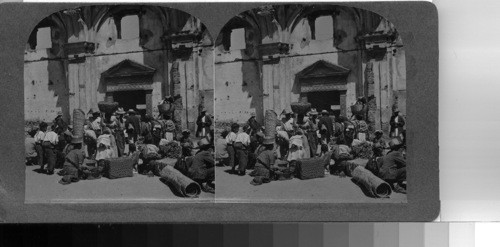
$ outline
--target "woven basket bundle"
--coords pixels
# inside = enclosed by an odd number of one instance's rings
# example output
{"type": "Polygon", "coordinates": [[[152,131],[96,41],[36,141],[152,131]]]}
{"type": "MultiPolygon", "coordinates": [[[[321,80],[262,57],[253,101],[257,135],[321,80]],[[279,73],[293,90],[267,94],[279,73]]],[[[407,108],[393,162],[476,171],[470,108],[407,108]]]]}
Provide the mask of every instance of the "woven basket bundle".
{"type": "Polygon", "coordinates": [[[291,103],[291,108],[294,113],[299,114],[303,114],[305,115],[311,108],[311,103],[305,102],[293,102],[295,103],[291,103]]]}
{"type": "Polygon", "coordinates": [[[274,137],[276,136],[276,127],[278,119],[277,118],[277,114],[272,110],[266,110],[265,115],[265,136],[274,137]]]}

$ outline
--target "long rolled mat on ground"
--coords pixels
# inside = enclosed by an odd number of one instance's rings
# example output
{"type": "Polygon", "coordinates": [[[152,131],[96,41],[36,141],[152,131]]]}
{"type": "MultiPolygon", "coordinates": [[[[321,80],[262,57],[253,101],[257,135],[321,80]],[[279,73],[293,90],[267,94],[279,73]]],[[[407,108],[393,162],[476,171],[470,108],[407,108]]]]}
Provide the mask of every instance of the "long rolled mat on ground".
{"type": "Polygon", "coordinates": [[[181,172],[170,166],[165,166],[160,173],[161,177],[174,186],[177,191],[184,197],[198,197],[201,192],[201,188],[200,185],[184,175],[181,172]]]}
{"type": "Polygon", "coordinates": [[[365,192],[374,197],[383,198],[388,198],[392,192],[392,190],[389,184],[361,166],[358,166],[353,169],[352,174],[353,179],[360,184],[366,189],[365,192]]]}

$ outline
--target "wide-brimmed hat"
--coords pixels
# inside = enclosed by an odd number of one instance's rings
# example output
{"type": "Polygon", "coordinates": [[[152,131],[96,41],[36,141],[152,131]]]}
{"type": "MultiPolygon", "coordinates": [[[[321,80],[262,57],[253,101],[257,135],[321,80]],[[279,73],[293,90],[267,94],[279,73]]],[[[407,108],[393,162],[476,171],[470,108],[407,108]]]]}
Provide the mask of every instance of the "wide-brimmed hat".
{"type": "Polygon", "coordinates": [[[383,131],[381,130],[377,130],[376,129],[375,134],[383,134],[383,131]]]}
{"type": "Polygon", "coordinates": [[[73,125],[71,124],[67,126],[69,130],[70,129],[73,129],[73,125]]]}
{"type": "Polygon", "coordinates": [[[73,144],[76,144],[83,143],[83,136],[73,136],[71,140],[72,145],[73,144]]]}
{"type": "Polygon", "coordinates": [[[313,108],[307,113],[310,115],[318,115],[319,114],[315,108],[313,108]]]}
{"type": "Polygon", "coordinates": [[[57,114],[57,116],[62,116],[63,115],[62,111],[58,111],[57,114]]]}
{"type": "Polygon", "coordinates": [[[275,143],[275,138],[271,136],[266,136],[265,138],[264,136],[263,144],[266,145],[274,145],[275,143]]]}
{"type": "Polygon", "coordinates": [[[211,144],[210,143],[206,138],[204,138],[198,141],[198,146],[200,147],[204,147],[211,144]]]}
{"type": "Polygon", "coordinates": [[[129,109],[128,112],[130,114],[135,114],[136,113],[134,109],[129,109]]]}
{"type": "Polygon", "coordinates": [[[322,115],[327,114],[328,114],[330,113],[326,110],[322,110],[321,113],[322,115]]]}
{"type": "Polygon", "coordinates": [[[393,137],[389,143],[389,147],[392,149],[398,148],[402,146],[403,144],[402,140],[400,139],[402,138],[396,137],[394,139],[393,137]]]}
{"type": "Polygon", "coordinates": [[[190,134],[191,133],[190,130],[186,129],[185,128],[182,132],[182,134],[190,134]]]}
{"type": "Polygon", "coordinates": [[[126,113],[122,107],[119,107],[117,111],[116,110],[116,114],[125,114],[126,113]]]}
{"type": "Polygon", "coordinates": [[[64,132],[65,135],[72,136],[72,135],[71,131],[67,130],[64,132]]]}

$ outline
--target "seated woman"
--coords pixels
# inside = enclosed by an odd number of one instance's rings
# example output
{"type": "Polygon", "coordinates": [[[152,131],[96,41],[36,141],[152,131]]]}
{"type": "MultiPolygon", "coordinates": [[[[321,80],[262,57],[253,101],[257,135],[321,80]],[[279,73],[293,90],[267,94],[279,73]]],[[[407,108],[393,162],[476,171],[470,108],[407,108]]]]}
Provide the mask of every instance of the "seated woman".
{"type": "Polygon", "coordinates": [[[215,187],[214,183],[215,177],[215,172],[214,167],[215,163],[213,154],[211,148],[210,143],[205,137],[198,142],[199,150],[193,158],[191,166],[188,169],[188,176],[200,185],[205,192],[210,193],[215,193],[215,187]]]}
{"type": "Polygon", "coordinates": [[[64,176],[59,183],[64,184],[68,184],[79,181],[79,172],[82,168],[84,161],[85,155],[82,149],[82,145],[83,141],[82,138],[73,137],[71,141],[73,148],[68,153],[65,157],[65,161],[63,165],[64,176]]]}
{"type": "Polygon", "coordinates": [[[272,178],[274,165],[276,160],[276,154],[274,150],[275,144],[275,139],[272,137],[265,137],[262,145],[264,146],[265,150],[258,155],[254,170],[249,174],[255,178],[251,182],[251,184],[256,185],[261,185],[259,184],[270,182],[272,178]]]}

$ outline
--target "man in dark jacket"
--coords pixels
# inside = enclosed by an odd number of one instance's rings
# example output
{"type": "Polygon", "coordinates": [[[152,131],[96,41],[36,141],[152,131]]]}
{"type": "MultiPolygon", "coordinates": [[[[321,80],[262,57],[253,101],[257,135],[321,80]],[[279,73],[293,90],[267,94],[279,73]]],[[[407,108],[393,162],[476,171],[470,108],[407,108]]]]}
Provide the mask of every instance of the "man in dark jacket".
{"type": "Polygon", "coordinates": [[[325,130],[326,128],[326,136],[327,142],[329,142],[331,137],[334,132],[333,131],[333,124],[332,119],[331,119],[327,110],[323,110],[321,113],[322,116],[319,118],[318,127],[320,131],[321,132],[325,130]]]}
{"type": "Polygon", "coordinates": [[[384,156],[378,160],[379,171],[378,174],[380,178],[387,182],[393,187],[395,192],[406,193],[405,185],[406,179],[406,161],[405,157],[404,146],[399,138],[394,138],[389,144],[391,151],[384,156]]]}
{"type": "Polygon", "coordinates": [[[136,112],[132,109],[131,109],[128,111],[129,115],[125,123],[125,127],[130,139],[132,139],[132,142],[136,142],[137,140],[138,135],[141,129],[140,128],[140,119],[136,114],[136,112]]]}
{"type": "Polygon", "coordinates": [[[198,142],[199,149],[198,153],[193,157],[191,166],[188,169],[189,177],[199,184],[205,192],[211,193],[215,193],[214,179],[215,181],[215,172],[214,168],[215,164],[214,156],[210,149],[211,147],[210,142],[204,138],[198,142]]]}
{"type": "Polygon", "coordinates": [[[252,112],[250,117],[247,122],[251,129],[250,137],[257,133],[261,130],[262,126],[256,119],[256,114],[253,112],[252,112]]]}
{"type": "Polygon", "coordinates": [[[196,137],[205,137],[210,135],[210,127],[212,124],[212,122],[209,116],[206,115],[206,110],[202,110],[200,114],[197,119],[197,123],[198,129],[197,127],[196,137]]]}
{"type": "Polygon", "coordinates": [[[67,123],[63,120],[62,115],[63,115],[61,110],[57,113],[57,117],[53,120],[53,126],[52,124],[54,130],[61,130],[59,131],[64,132],[66,131],[68,127],[67,123]]]}

